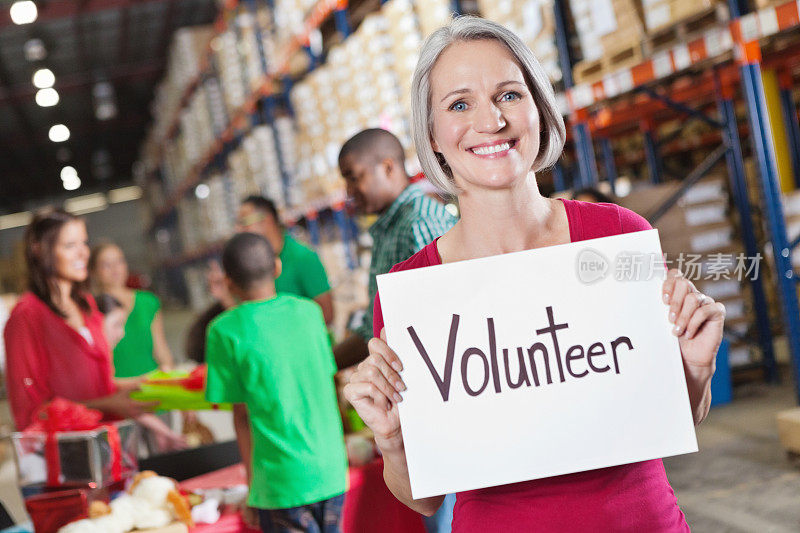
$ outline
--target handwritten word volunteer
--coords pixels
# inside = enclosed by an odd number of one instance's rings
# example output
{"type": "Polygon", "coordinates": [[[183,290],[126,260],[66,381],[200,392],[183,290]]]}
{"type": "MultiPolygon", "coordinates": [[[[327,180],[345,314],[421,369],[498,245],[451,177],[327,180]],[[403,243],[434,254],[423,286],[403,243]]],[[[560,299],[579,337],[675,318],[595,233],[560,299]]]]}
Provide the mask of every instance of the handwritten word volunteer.
{"type": "MultiPolygon", "coordinates": [[[[546,306],[548,326],[535,330],[537,336],[550,336],[550,346],[538,340],[527,347],[516,347],[517,375],[513,379],[510,361],[514,352],[502,347],[502,354],[505,382],[510,389],[516,389],[523,386],[530,387],[532,378],[534,387],[539,387],[545,380],[548,385],[553,384],[553,371],[551,361],[555,362],[558,382],[566,382],[567,375],[577,379],[583,378],[592,373],[604,373],[611,370],[611,363],[616,374],[620,374],[619,350],[624,348],[627,353],[635,349],[629,337],[620,336],[609,342],[609,349],[601,342],[593,342],[586,348],[579,344],[570,346],[563,354],[559,343],[558,332],[570,328],[568,323],[556,323],[552,306],[546,306]]],[[[478,347],[469,347],[462,353],[460,363],[461,380],[464,390],[471,396],[478,396],[486,390],[491,379],[495,394],[502,391],[502,377],[500,372],[494,318],[487,318],[488,352],[478,347]],[[468,380],[469,361],[475,358],[482,363],[482,379],[476,388],[468,380]]],[[[424,345],[413,326],[408,326],[407,331],[430,373],[444,402],[449,401],[458,332],[461,316],[453,313],[450,327],[443,375],[437,371],[424,345]]]]}

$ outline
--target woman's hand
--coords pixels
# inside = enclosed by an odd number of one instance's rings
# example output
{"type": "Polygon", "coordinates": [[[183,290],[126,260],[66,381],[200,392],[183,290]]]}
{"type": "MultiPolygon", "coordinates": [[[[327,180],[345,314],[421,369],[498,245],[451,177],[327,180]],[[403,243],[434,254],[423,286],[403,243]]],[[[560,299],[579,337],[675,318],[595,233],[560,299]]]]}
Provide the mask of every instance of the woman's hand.
{"type": "Polygon", "coordinates": [[[130,396],[131,389],[121,388],[111,395],[84,402],[88,407],[96,409],[104,413],[124,418],[136,418],[146,413],[153,411],[159,404],[159,402],[142,402],[131,399],[130,396]]]}
{"type": "Polygon", "coordinates": [[[142,376],[133,377],[125,378],[115,378],[114,382],[117,388],[117,391],[123,391],[127,393],[133,392],[139,390],[142,383],[144,383],[148,378],[144,375],[142,376]]]}
{"type": "Polygon", "coordinates": [[[368,427],[373,431],[377,445],[382,451],[402,449],[403,443],[397,405],[403,399],[400,395],[406,388],[399,374],[403,367],[397,355],[385,342],[385,332],[381,331],[381,338],[373,338],[368,342],[369,356],[359,364],[349,383],[344,389],[345,396],[368,427]]]}
{"type": "Polygon", "coordinates": [[[715,369],[715,358],[722,339],[725,314],[724,305],[701,293],[677,269],[670,269],[662,289],[664,302],[669,305],[669,321],[674,324],[673,332],[678,338],[684,366],[695,423],[699,424],[707,415],[710,404],[710,382],[715,369]]]}
{"type": "Polygon", "coordinates": [[[169,426],[155,415],[146,413],[137,417],[137,422],[152,432],[159,452],[166,452],[186,449],[188,445],[184,436],[171,430],[169,426]]]}

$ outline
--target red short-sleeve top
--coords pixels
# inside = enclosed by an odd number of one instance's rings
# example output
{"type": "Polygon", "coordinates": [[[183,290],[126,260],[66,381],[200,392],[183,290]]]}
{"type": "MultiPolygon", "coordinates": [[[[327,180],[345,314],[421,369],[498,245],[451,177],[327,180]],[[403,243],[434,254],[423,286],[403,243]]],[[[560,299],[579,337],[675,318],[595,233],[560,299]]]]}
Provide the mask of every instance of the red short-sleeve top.
{"type": "MultiPolygon", "coordinates": [[[[453,519],[453,533],[468,533],[548,531],[558,532],[595,531],[669,533],[690,531],[665,473],[662,461],[658,459],[590,471],[458,493],[453,519]]],[[[616,205],[563,200],[569,224],[571,242],[651,229],[650,224],[640,216],[616,205]]],[[[442,264],[435,241],[407,260],[394,266],[391,271],[407,270],[442,264]]],[[[377,337],[384,325],[378,294],[374,304],[374,333],[377,337]]]]}

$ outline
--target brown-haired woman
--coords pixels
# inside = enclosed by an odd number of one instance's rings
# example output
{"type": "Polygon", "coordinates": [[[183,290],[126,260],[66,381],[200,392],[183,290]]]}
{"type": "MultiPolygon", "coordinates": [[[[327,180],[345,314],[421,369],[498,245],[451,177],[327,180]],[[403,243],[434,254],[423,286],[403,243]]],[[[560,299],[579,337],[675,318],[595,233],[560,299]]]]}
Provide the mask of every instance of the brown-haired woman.
{"type": "Polygon", "coordinates": [[[155,294],[147,291],[130,289],[127,285],[129,274],[128,264],[123,251],[119,246],[111,242],[105,242],[93,247],[89,260],[89,270],[99,295],[109,294],[120,304],[126,318],[124,335],[112,349],[115,374],[116,378],[125,378],[141,376],[158,368],[165,371],[171,370],[173,366],[173,358],[166,340],[161,311],[161,303],[155,294]]]}
{"type": "Polygon", "coordinates": [[[33,414],[40,405],[56,397],[83,403],[110,416],[137,417],[156,405],[132,401],[129,396],[132,386],[118,386],[114,381],[109,347],[103,329],[103,317],[86,287],[89,253],[87,229],[84,221],[62,210],[50,210],[36,215],[28,227],[25,236],[25,253],[28,272],[28,289],[12,311],[4,332],[7,362],[6,381],[11,408],[17,428],[22,430],[31,423],[33,414]]]}

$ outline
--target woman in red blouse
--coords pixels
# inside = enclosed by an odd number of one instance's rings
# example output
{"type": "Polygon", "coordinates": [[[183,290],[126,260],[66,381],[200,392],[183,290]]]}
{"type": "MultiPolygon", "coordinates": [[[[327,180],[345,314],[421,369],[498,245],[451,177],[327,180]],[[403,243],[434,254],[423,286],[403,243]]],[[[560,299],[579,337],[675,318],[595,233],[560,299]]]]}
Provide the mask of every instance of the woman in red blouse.
{"type": "Polygon", "coordinates": [[[61,210],[51,210],[35,216],[27,229],[25,240],[29,290],[23,295],[12,311],[4,331],[7,359],[6,383],[11,407],[17,429],[23,429],[31,423],[34,412],[42,404],[56,397],[83,403],[112,417],[138,417],[154,405],[134,401],[128,396],[136,383],[118,384],[114,382],[109,348],[103,330],[103,319],[86,287],[89,252],[87,230],[83,220],[61,210]]]}
{"type": "MultiPolygon", "coordinates": [[[[423,45],[411,88],[413,138],[425,175],[443,190],[457,197],[462,217],[450,231],[392,270],[407,270],[648,229],[650,224],[636,214],[613,205],[547,199],[538,190],[536,173],[554,164],[562,152],[566,129],[545,73],[521,39],[503,26],[473,17],[461,17],[433,33],[423,45]]],[[[453,533],[552,531],[593,531],[675,533],[689,530],[659,459],[458,493],[453,518],[453,533]]],[[[344,393],[373,432],[384,459],[384,477],[389,488],[402,503],[429,516],[441,506],[444,496],[412,499],[405,450],[397,406],[405,387],[401,376],[402,362],[382,338],[374,338],[369,342],[370,356],[359,365],[344,393]]],[[[663,285],[662,294],[674,335],[678,337],[694,421],[699,424],[708,412],[715,355],[722,339],[725,308],[702,294],[678,272],[672,269],[663,285]]],[[[382,337],[382,317],[376,297],[374,332],[382,337]]]]}

